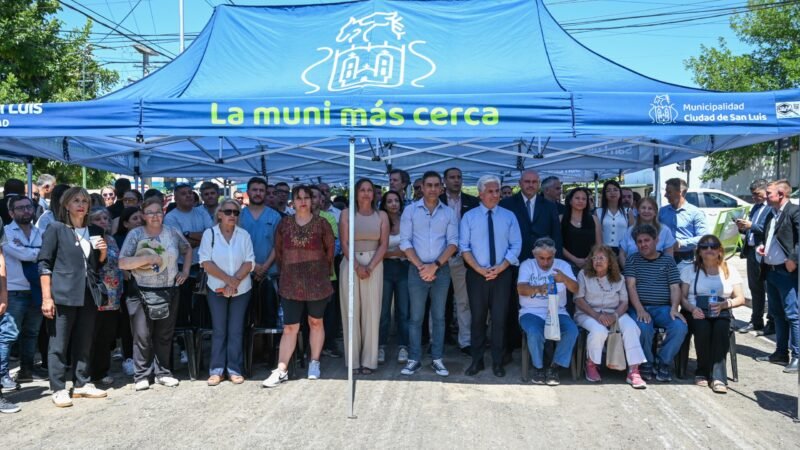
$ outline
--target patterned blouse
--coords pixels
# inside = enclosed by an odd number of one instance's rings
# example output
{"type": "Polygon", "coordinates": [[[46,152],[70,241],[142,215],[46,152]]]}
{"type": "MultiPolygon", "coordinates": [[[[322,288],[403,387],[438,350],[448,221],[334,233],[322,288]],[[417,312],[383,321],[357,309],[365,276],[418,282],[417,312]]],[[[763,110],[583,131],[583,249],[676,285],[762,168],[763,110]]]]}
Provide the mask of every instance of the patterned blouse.
{"type": "Polygon", "coordinates": [[[331,227],[325,219],[314,215],[309,222],[302,226],[298,225],[294,216],[283,217],[276,230],[275,237],[276,258],[280,267],[279,294],[282,298],[300,301],[312,301],[325,299],[333,294],[333,288],[329,278],[331,274],[334,255],[335,239],[331,227]]]}
{"type": "Polygon", "coordinates": [[[161,266],[155,266],[151,269],[145,268],[132,270],[131,273],[138,285],[142,287],[159,288],[173,287],[178,273],[178,256],[183,254],[190,245],[184,237],[176,228],[166,225],[162,225],[162,232],[157,236],[148,236],[144,226],[137,227],[129,232],[125,239],[119,257],[132,257],[145,248],[151,249],[161,256],[162,260],[161,266]]]}
{"type": "Polygon", "coordinates": [[[122,284],[123,274],[118,265],[119,255],[120,251],[114,238],[107,236],[105,240],[107,244],[107,256],[106,261],[101,270],[100,273],[107,297],[106,302],[97,309],[100,311],[111,311],[120,309],[120,300],[123,288],[122,284]]]}

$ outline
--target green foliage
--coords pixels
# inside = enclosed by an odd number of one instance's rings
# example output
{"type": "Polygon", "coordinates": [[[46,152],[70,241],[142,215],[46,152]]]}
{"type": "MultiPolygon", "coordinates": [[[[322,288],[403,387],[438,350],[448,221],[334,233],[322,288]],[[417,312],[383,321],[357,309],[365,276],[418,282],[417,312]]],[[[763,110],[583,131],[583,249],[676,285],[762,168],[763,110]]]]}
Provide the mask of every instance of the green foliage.
{"type": "MultiPolygon", "coordinates": [[[[776,6],[774,0],[748,0],[750,12],[731,17],[731,27],[739,39],[754,47],[750,54],[734,55],[721,38],[717,48],[701,46],[701,54],[686,61],[684,66],[693,71],[695,81],[701,88],[723,91],[758,91],[796,88],[800,83],[800,4],[792,3],[776,6]]],[[[714,153],[709,158],[704,172],[701,178],[705,181],[713,179],[726,179],[740,171],[753,166],[758,159],[775,155],[772,142],[738,149],[714,153]]],[[[788,159],[788,154],[784,151],[784,157],[788,159]]]]}
{"type": "MultiPolygon", "coordinates": [[[[92,24],[88,20],[83,28],[69,31],[63,30],[63,22],[54,17],[60,8],[57,0],[0,0],[0,103],[49,102],[60,102],[92,99],[108,91],[118,81],[118,73],[104,68],[94,59],[91,46],[88,41],[92,24]]],[[[53,174],[59,182],[78,184],[82,181],[81,168],[52,161],[35,159],[34,164],[34,178],[43,172],[53,174]]],[[[26,169],[23,165],[0,161],[0,178],[13,177],[25,179],[26,169]]],[[[111,176],[105,172],[87,170],[87,187],[99,187],[107,183],[111,176]]]]}

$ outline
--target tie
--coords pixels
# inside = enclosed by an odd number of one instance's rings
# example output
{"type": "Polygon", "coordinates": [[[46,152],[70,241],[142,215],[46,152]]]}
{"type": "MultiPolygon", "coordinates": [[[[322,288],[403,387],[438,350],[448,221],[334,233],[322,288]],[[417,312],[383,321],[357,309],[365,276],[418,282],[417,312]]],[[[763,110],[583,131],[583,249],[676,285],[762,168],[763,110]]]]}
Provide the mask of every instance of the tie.
{"type": "Polygon", "coordinates": [[[496,266],[495,246],[494,227],[493,225],[492,212],[490,209],[488,212],[488,236],[489,242],[490,262],[490,266],[496,266]]]}
{"type": "Polygon", "coordinates": [[[529,219],[532,223],[533,217],[532,202],[533,201],[529,199],[526,202],[527,209],[528,211],[529,219]]]}

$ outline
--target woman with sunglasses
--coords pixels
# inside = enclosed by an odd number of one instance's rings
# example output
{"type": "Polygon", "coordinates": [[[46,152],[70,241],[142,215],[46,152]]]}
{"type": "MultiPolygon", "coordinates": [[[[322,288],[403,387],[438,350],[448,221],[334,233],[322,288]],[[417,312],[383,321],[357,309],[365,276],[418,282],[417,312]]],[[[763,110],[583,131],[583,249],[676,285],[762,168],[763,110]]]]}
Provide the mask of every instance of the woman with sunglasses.
{"type": "Polygon", "coordinates": [[[226,198],[220,202],[215,213],[216,226],[204,231],[199,250],[199,261],[208,276],[207,281],[208,292],[207,299],[211,317],[213,330],[210,363],[210,376],[207,381],[208,386],[217,386],[224,380],[226,371],[229,379],[234,385],[244,383],[243,370],[243,340],[245,316],[249,305],[252,285],[250,274],[255,269],[255,259],[252,241],[248,232],[237,225],[242,206],[234,199],[226,198]]]}
{"type": "Polygon", "coordinates": [[[108,208],[112,206],[116,201],[116,194],[114,188],[111,186],[106,186],[102,188],[100,193],[104,202],[104,206],[108,208]]]}
{"type": "Polygon", "coordinates": [[[176,387],[179,383],[167,367],[170,357],[178,305],[178,291],[175,286],[183,284],[189,276],[189,265],[185,266],[183,271],[179,272],[177,262],[179,253],[189,261],[192,257],[192,248],[178,229],[163,224],[163,214],[161,201],[158,197],[152,197],[143,203],[143,214],[145,218],[145,225],[131,230],[126,237],[120,252],[119,269],[131,271],[132,280],[127,299],[127,304],[134,344],[134,387],[136,391],[149,389],[151,375],[156,383],[169,387],[176,387]],[[160,320],[153,320],[148,316],[145,304],[141,297],[141,291],[157,292],[170,298],[168,317],[160,320]]]}
{"type": "Polygon", "coordinates": [[[288,363],[295,350],[297,337],[303,313],[307,312],[308,317],[311,360],[308,367],[308,379],[316,379],[320,378],[320,365],[319,360],[325,336],[323,318],[327,304],[333,292],[332,284],[329,280],[333,272],[333,264],[335,240],[332,228],[326,219],[312,213],[312,190],[309,186],[297,185],[291,190],[294,201],[295,215],[285,216],[279,223],[275,233],[274,248],[280,273],[279,294],[284,314],[283,318],[284,324],[279,349],[279,365],[261,385],[267,388],[273,388],[288,380],[288,363]]]}
{"type": "Polygon", "coordinates": [[[681,274],[682,307],[691,313],[689,327],[694,337],[697,360],[697,369],[695,375],[695,385],[703,387],[710,386],[715,393],[723,394],[727,392],[727,382],[726,361],[729,348],[729,335],[732,316],[730,309],[740,306],[745,302],[741,278],[735,267],[726,265],[724,254],[724,250],[719,239],[713,235],[704,235],[696,246],[694,263],[683,270],[681,274]]]}
{"type": "Polygon", "coordinates": [[[636,243],[632,236],[633,228],[638,225],[648,224],[653,226],[658,231],[657,251],[661,252],[672,257],[674,250],[673,248],[676,241],[669,227],[661,225],[658,219],[658,206],[655,199],[650,197],[645,197],[640,200],[637,206],[638,215],[633,226],[628,228],[620,244],[619,257],[620,266],[624,268],[626,259],[629,255],[639,252],[636,243]]]}

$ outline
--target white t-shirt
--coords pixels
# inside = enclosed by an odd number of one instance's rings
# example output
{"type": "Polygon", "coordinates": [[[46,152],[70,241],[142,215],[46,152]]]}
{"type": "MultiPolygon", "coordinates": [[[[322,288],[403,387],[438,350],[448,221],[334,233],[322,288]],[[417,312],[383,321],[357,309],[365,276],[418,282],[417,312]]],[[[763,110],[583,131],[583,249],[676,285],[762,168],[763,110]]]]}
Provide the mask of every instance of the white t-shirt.
{"type": "Polygon", "coordinates": [[[729,275],[727,279],[723,279],[723,274],[721,268],[718,275],[706,275],[703,270],[696,272],[694,265],[691,265],[684,268],[681,273],[681,281],[689,286],[688,300],[690,304],[696,305],[694,282],[697,273],[697,290],[696,294],[702,296],[711,296],[711,290],[715,290],[719,299],[723,300],[731,298],[733,294],[733,287],[737,284],[742,284],[741,277],[735,267],[728,265],[729,275]]]}
{"type": "MultiPolygon", "coordinates": [[[[531,258],[521,263],[517,283],[527,283],[531,285],[542,285],[547,284],[548,276],[555,274],[554,269],[557,269],[570,279],[575,280],[573,272],[570,265],[565,261],[555,258],[553,264],[549,270],[545,271],[540,268],[535,258],[531,258]]],[[[520,307],[519,316],[526,314],[533,314],[543,319],[547,318],[547,303],[548,299],[547,295],[537,295],[533,296],[519,296],[520,307]]],[[[567,314],[566,308],[567,298],[567,289],[564,283],[556,283],[559,299],[559,315],[563,314],[567,314]]]]}

